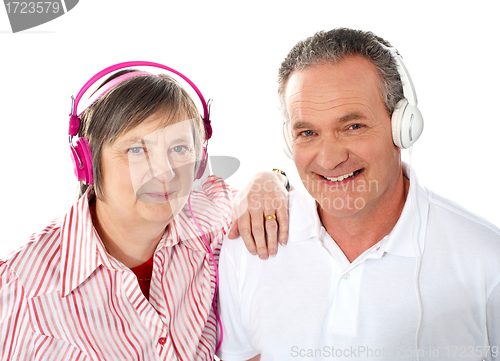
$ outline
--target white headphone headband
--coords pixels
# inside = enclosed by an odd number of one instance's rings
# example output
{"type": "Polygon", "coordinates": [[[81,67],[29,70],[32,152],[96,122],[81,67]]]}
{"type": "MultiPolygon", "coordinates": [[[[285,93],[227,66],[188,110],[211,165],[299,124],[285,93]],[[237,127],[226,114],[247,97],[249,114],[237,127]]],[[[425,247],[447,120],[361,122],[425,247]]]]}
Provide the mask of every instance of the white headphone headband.
{"type": "Polygon", "coordinates": [[[379,43],[383,48],[390,52],[394,59],[396,63],[397,69],[400,76],[403,88],[404,95],[411,105],[417,106],[418,102],[415,89],[412,80],[408,71],[403,61],[402,57],[396,48],[387,46],[381,43],[379,43]]]}

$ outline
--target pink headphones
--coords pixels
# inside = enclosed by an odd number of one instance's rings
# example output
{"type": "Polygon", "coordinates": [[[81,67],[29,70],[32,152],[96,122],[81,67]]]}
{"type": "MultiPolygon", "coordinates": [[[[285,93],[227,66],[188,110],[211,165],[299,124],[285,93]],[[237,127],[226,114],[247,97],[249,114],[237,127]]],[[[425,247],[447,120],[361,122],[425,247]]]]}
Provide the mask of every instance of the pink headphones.
{"type": "MultiPolygon", "coordinates": [[[[89,107],[103,95],[116,86],[124,81],[137,76],[146,76],[144,75],[156,76],[156,75],[141,71],[137,71],[126,73],[113,79],[100,88],[89,100],[88,105],[77,114],[77,108],[80,101],[85,92],[94,84],[106,75],[118,70],[130,67],[139,66],[144,66],[160,68],[168,71],[177,75],[187,82],[193,89],[201,100],[203,111],[203,120],[206,140],[210,139],[212,135],[212,130],[208,105],[200,91],[193,82],[181,73],[167,66],[158,63],[142,61],[133,61],[116,64],[106,68],[95,75],[89,80],[85,84],[73,101],[69,124],[69,143],[71,150],[75,174],[79,181],[83,181],[87,184],[93,184],[92,156],[87,139],[83,137],[77,139],[74,146],[72,140],[78,133],[81,123],[79,116],[89,107]]],[[[203,148],[202,160],[195,179],[199,179],[203,176],[207,162],[206,143],[203,148]]]]}

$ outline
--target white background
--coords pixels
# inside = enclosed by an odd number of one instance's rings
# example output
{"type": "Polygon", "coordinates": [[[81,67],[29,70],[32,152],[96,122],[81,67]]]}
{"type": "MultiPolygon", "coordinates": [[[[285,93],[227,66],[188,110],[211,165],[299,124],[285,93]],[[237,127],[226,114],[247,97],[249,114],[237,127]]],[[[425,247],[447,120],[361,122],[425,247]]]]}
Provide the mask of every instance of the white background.
{"type": "Polygon", "coordinates": [[[458,1],[247,1],[82,0],[73,10],[53,21],[22,33],[12,34],[5,11],[0,8],[0,121],[2,152],[0,186],[2,193],[0,255],[27,239],[32,232],[39,231],[53,218],[64,213],[75,200],[76,186],[69,158],[67,135],[70,100],[90,77],[105,67],[122,61],[145,60],[163,63],[183,72],[197,84],[207,98],[213,98],[212,114],[214,133],[209,149],[212,155],[231,155],[241,160],[241,168],[228,182],[240,189],[255,171],[276,167],[286,170],[295,185],[299,184],[294,165],[284,154],[281,147],[281,118],[277,108],[276,85],[277,71],[282,60],[296,42],[318,31],[342,26],[372,31],[390,41],[401,53],[414,81],[425,122],[424,133],[414,148],[413,161],[420,183],[500,225],[498,206],[500,199],[498,160],[500,136],[498,49],[500,30],[498,23],[498,4],[494,1],[475,1],[466,5],[458,1]]]}

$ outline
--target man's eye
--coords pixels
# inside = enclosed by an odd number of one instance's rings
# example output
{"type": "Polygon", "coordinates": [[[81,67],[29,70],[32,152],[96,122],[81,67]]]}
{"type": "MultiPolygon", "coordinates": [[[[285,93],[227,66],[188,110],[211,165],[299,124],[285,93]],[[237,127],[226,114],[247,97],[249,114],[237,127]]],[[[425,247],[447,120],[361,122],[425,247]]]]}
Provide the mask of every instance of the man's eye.
{"type": "Polygon", "coordinates": [[[354,130],[356,130],[362,128],[362,125],[360,124],[354,124],[350,126],[349,129],[354,130]]]}
{"type": "Polygon", "coordinates": [[[312,136],[314,133],[312,131],[308,130],[301,132],[299,135],[303,136],[308,137],[312,136]]]}

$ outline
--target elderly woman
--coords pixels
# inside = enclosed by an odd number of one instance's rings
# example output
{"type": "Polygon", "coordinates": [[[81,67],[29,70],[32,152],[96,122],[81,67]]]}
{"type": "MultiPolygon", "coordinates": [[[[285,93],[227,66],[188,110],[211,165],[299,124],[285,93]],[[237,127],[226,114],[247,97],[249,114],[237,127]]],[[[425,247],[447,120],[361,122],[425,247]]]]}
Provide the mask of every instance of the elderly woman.
{"type": "MultiPolygon", "coordinates": [[[[0,263],[0,360],[212,360],[216,346],[218,321],[214,304],[218,279],[216,265],[223,235],[228,231],[232,218],[233,190],[219,178],[209,177],[191,192],[193,181],[201,176],[206,158],[203,141],[211,135],[211,129],[207,114],[201,118],[193,101],[182,87],[169,76],[122,70],[107,79],[78,118],[77,111],[80,92],[71,116],[70,135],[80,137],[72,149],[77,173],[82,180],[80,198],[64,217],[56,220],[39,233],[32,236],[31,241],[0,263]]],[[[269,175],[266,180],[283,189],[283,179],[269,175]]],[[[124,64],[106,69],[88,82],[94,82],[109,70],[124,68],[124,64]]],[[[203,97],[199,94],[206,114],[207,110],[203,97]]],[[[275,222],[273,209],[269,218],[275,222]]],[[[175,71],[159,64],[163,69],[175,71]]]]}

